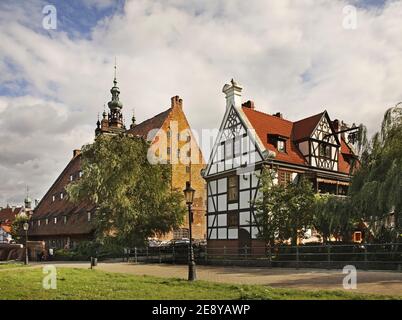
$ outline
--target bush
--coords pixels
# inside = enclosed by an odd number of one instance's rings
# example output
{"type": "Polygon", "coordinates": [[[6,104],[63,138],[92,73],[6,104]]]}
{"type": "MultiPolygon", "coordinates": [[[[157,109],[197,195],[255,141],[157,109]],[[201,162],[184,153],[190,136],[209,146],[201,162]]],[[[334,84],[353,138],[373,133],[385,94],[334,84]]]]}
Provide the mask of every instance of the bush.
{"type": "Polygon", "coordinates": [[[56,250],[54,255],[53,259],[59,261],[84,261],[89,260],[89,257],[84,255],[82,255],[77,252],[70,250],[62,249],[58,249],[60,250],[56,250]]]}

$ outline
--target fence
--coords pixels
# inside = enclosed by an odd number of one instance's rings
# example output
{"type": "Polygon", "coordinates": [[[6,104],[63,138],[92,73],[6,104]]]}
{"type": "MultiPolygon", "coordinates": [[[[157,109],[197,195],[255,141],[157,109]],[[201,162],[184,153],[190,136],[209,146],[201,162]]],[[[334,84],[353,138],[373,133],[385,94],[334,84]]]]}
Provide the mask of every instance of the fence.
{"type": "MultiPolygon", "coordinates": [[[[319,268],[341,268],[346,265],[353,265],[358,268],[364,269],[393,270],[397,270],[401,271],[402,265],[402,243],[389,243],[385,244],[316,245],[261,247],[251,247],[231,248],[227,247],[211,248],[200,246],[194,246],[195,261],[199,264],[227,265],[250,266],[283,267],[306,268],[306,267],[319,268]]],[[[128,254],[126,259],[135,262],[160,263],[187,263],[188,259],[188,246],[182,246],[178,247],[170,246],[165,247],[133,248],[128,254]]]]}

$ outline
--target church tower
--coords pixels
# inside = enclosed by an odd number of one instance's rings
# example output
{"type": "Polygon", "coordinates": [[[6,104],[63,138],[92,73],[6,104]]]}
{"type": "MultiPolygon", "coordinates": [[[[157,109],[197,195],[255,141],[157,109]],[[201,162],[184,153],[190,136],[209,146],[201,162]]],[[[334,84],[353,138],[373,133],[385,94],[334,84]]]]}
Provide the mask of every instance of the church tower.
{"type": "Polygon", "coordinates": [[[115,68],[113,84],[114,84],[110,91],[112,96],[111,100],[108,103],[109,113],[103,112],[102,117],[102,122],[98,119],[97,123],[97,127],[95,131],[95,135],[97,136],[100,134],[117,134],[125,132],[126,130],[123,119],[122,111],[123,105],[119,98],[120,93],[120,89],[117,85],[116,70],[116,63],[114,67],[115,68]]]}

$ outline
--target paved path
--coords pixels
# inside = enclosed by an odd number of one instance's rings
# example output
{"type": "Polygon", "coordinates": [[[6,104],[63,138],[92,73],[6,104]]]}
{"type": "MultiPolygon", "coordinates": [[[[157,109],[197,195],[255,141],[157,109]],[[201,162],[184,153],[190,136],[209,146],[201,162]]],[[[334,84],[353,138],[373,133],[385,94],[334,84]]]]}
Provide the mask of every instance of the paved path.
{"type": "MultiPolygon", "coordinates": [[[[317,290],[321,289],[336,290],[344,290],[342,284],[344,276],[341,270],[301,269],[300,270],[279,268],[258,268],[209,266],[197,266],[197,279],[218,282],[242,284],[257,284],[275,287],[304,289],[309,290],[317,290]]],[[[368,271],[358,271],[357,278],[357,289],[352,291],[364,293],[391,295],[398,295],[402,297],[402,272],[368,271]]],[[[149,275],[163,277],[187,278],[187,265],[147,264],[117,263],[99,263],[96,269],[112,272],[125,273],[139,275],[149,275]]],[[[88,268],[90,263],[56,263],[62,267],[75,267],[88,268]]]]}

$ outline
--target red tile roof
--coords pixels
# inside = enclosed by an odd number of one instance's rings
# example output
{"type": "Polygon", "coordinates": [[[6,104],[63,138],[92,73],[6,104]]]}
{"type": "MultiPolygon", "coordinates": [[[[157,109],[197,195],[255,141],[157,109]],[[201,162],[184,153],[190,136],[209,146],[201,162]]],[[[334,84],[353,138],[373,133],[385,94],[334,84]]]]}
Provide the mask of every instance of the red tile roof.
{"type": "Polygon", "coordinates": [[[338,164],[339,162],[339,171],[345,173],[349,174],[350,172],[351,167],[349,163],[346,158],[352,156],[354,156],[354,154],[350,147],[347,145],[343,138],[341,140],[341,146],[339,158],[338,164]]]}
{"type": "Polygon", "coordinates": [[[6,207],[8,208],[2,208],[4,209],[0,210],[0,222],[7,222],[5,221],[13,222],[16,217],[16,215],[20,213],[22,211],[23,207],[15,207],[14,209],[10,207],[6,207]]]}
{"type": "Polygon", "coordinates": [[[70,175],[73,175],[74,179],[78,179],[81,168],[81,154],[76,154],[53,184],[34,211],[32,216],[33,226],[30,227],[29,234],[33,236],[44,235],[80,234],[87,234],[93,231],[94,227],[87,221],[87,211],[93,211],[94,207],[91,203],[84,202],[77,204],[70,202],[66,196],[65,188],[70,182],[70,175]],[[62,200],[59,198],[62,191],[65,195],[62,200]],[[67,222],[64,224],[64,216],[67,216],[67,222]],[[54,217],[57,217],[57,223],[54,223],[54,217]],[[41,220],[40,226],[38,226],[37,220],[41,220]],[[48,219],[48,224],[45,223],[45,219],[48,219]],[[52,200],[55,195],[55,201],[52,200]]]}
{"type": "Polygon", "coordinates": [[[298,121],[294,122],[293,129],[293,138],[296,142],[297,141],[310,137],[317,125],[321,119],[325,112],[324,110],[324,112],[314,115],[298,121]]]}
{"type": "Polygon", "coordinates": [[[245,107],[242,108],[242,109],[262,142],[267,149],[276,153],[276,160],[297,164],[305,165],[306,161],[293,141],[292,135],[293,129],[293,123],[287,120],[245,107]],[[268,142],[267,135],[278,135],[291,138],[286,140],[286,153],[279,152],[273,144],[268,142]]]}
{"type": "MultiPolygon", "coordinates": [[[[242,109],[254,129],[262,142],[265,148],[276,153],[275,160],[281,161],[294,164],[304,165],[308,165],[298,148],[296,142],[304,139],[310,137],[313,131],[326,111],[304,119],[300,120],[296,122],[292,122],[277,116],[267,114],[248,107],[243,106],[242,109]],[[276,147],[276,146],[271,143],[268,138],[269,135],[276,135],[286,137],[286,153],[279,152],[276,147]]],[[[350,174],[350,165],[347,158],[355,155],[342,137],[338,164],[340,169],[338,171],[346,174],[350,174]]]]}
{"type": "Polygon", "coordinates": [[[7,225],[4,225],[4,224],[0,226],[6,233],[10,234],[11,232],[11,226],[7,225]]]}
{"type": "Polygon", "coordinates": [[[148,133],[153,129],[160,129],[172,110],[172,108],[169,108],[169,109],[157,115],[152,118],[148,119],[137,125],[135,127],[128,130],[128,133],[146,138],[147,138],[148,133]]]}

